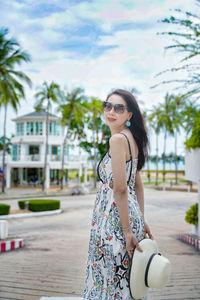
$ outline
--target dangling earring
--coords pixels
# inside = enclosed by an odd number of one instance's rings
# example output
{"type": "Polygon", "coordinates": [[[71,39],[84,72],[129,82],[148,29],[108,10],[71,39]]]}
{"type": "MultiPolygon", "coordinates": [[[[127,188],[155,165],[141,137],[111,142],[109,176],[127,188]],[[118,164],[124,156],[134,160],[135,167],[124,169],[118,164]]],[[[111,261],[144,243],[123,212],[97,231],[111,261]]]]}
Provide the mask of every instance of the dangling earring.
{"type": "Polygon", "coordinates": [[[131,123],[128,119],[126,122],[126,126],[129,127],[131,126],[131,123]]]}

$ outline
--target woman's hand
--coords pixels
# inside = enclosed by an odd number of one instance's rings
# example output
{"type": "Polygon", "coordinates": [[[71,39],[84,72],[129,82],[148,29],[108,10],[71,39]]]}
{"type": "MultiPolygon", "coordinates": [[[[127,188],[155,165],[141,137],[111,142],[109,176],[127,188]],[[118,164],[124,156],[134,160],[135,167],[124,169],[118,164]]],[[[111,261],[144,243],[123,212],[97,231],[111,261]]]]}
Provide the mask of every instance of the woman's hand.
{"type": "Polygon", "coordinates": [[[143,252],[143,251],[140,247],[135,235],[133,233],[131,229],[127,229],[129,230],[123,232],[125,238],[126,244],[126,249],[130,258],[132,258],[133,251],[135,247],[136,247],[138,251],[143,252]]]}
{"type": "Polygon", "coordinates": [[[151,233],[149,226],[146,222],[145,220],[144,222],[144,229],[145,231],[144,238],[148,238],[149,235],[150,240],[151,239],[154,239],[152,234],[151,233]],[[148,236],[147,235],[148,233],[148,236]]]}

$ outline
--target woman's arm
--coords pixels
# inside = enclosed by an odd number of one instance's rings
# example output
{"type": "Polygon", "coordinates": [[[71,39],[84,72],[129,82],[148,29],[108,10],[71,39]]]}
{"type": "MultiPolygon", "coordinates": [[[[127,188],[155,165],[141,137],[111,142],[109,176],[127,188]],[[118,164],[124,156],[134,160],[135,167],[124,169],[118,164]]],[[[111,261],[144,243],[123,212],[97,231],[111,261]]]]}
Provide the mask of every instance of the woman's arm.
{"type": "Polygon", "coordinates": [[[128,252],[130,257],[132,256],[132,251],[135,245],[139,251],[143,251],[139,246],[138,242],[130,227],[129,220],[128,197],[127,189],[126,170],[126,141],[121,134],[114,134],[110,139],[110,144],[111,160],[113,179],[113,188],[114,198],[116,202],[122,228],[126,242],[126,248],[128,252]]]}
{"type": "Polygon", "coordinates": [[[145,220],[144,215],[144,190],[143,185],[139,171],[136,172],[135,183],[135,188],[138,204],[139,202],[140,209],[143,215],[144,221],[144,225],[145,233],[144,237],[147,238],[147,233],[149,237],[149,238],[154,239],[149,227],[149,226],[145,220]]]}
{"type": "Polygon", "coordinates": [[[144,218],[144,190],[143,185],[139,171],[136,172],[135,183],[135,190],[137,198],[138,204],[139,202],[140,209],[143,215],[144,218]]]}

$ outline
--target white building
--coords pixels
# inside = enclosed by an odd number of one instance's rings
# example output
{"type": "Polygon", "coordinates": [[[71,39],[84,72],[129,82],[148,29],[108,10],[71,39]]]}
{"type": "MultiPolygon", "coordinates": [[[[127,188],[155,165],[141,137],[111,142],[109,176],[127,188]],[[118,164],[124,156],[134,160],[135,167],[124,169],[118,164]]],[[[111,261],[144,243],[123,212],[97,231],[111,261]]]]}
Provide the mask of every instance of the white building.
{"type": "MultiPolygon", "coordinates": [[[[19,186],[28,185],[41,185],[42,183],[44,163],[45,153],[46,129],[46,112],[44,109],[39,112],[35,112],[13,119],[16,123],[16,135],[11,139],[12,145],[12,154],[6,156],[6,187],[9,188],[12,186],[21,185],[19,186]]],[[[48,151],[45,187],[48,188],[52,185],[59,184],[59,176],[61,168],[62,154],[62,148],[64,137],[64,131],[60,124],[60,119],[55,115],[49,113],[49,126],[48,151]]],[[[86,184],[87,178],[87,157],[79,154],[75,155],[70,153],[70,147],[68,144],[65,151],[65,162],[64,169],[68,170],[71,169],[78,169],[79,181],[84,168],[84,181],[86,184]]],[[[68,172],[65,173],[64,184],[66,181],[68,172]]],[[[0,164],[2,167],[2,158],[0,164]]]]}

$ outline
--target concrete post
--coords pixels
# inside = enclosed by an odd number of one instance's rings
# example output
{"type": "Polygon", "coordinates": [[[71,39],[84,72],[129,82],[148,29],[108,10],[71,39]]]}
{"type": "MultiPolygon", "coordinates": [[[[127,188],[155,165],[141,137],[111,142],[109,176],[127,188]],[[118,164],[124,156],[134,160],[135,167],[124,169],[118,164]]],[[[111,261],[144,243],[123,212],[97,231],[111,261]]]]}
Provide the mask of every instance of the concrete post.
{"type": "Polygon", "coordinates": [[[84,171],[84,183],[86,186],[87,182],[87,166],[85,166],[84,171]]]}
{"type": "Polygon", "coordinates": [[[78,183],[80,186],[81,182],[82,170],[82,165],[81,163],[79,167],[78,179],[78,183]]]}
{"type": "Polygon", "coordinates": [[[7,164],[6,171],[6,188],[10,188],[11,186],[11,169],[7,164]]]}

